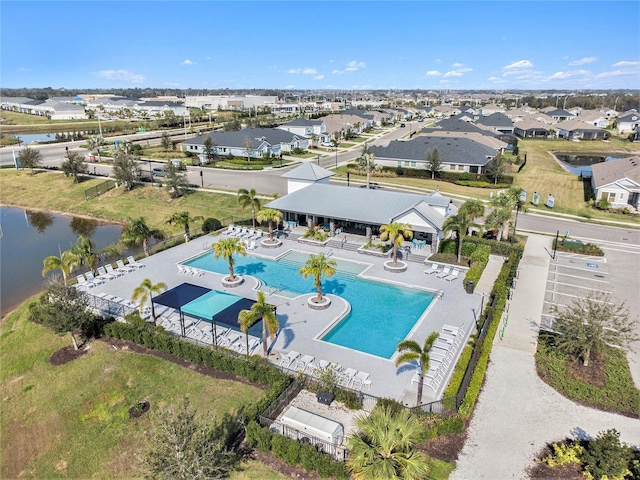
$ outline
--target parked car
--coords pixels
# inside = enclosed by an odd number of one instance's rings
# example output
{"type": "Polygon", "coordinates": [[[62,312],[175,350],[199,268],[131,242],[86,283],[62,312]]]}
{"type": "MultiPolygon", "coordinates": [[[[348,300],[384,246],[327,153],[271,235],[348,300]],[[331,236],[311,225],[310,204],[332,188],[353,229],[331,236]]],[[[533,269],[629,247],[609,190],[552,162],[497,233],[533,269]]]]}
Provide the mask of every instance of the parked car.
{"type": "Polygon", "coordinates": [[[400,127],[403,128],[406,126],[405,123],[401,123],[400,127]]]}
{"type": "Polygon", "coordinates": [[[492,229],[494,230],[488,230],[483,233],[482,238],[486,239],[495,240],[497,239],[498,231],[497,229],[492,229]]]}
{"type": "Polygon", "coordinates": [[[165,169],[162,167],[154,167],[152,170],[152,172],[154,176],[163,177],[165,176],[165,169]]]}

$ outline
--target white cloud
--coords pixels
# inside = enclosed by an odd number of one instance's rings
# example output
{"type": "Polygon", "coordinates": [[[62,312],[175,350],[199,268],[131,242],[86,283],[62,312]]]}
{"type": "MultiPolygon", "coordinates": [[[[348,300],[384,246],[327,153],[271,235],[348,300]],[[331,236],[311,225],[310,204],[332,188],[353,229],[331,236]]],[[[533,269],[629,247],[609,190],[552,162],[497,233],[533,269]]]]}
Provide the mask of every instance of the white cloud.
{"type": "Polygon", "coordinates": [[[344,71],[336,69],[334,70],[332,70],[332,74],[338,75],[342,75],[344,72],[344,71]]]}
{"type": "Polygon", "coordinates": [[[443,74],[437,70],[431,70],[426,72],[426,76],[440,76],[443,74]]]}
{"type": "Polygon", "coordinates": [[[455,68],[461,67],[464,65],[460,63],[454,63],[452,66],[455,68]]]}
{"type": "Polygon", "coordinates": [[[291,90],[289,89],[294,89],[296,85],[290,84],[283,87],[285,89],[291,90]]]}
{"type": "Polygon", "coordinates": [[[611,65],[614,67],[632,67],[639,66],[640,64],[640,62],[638,61],[621,61],[611,65]]]}
{"type": "Polygon", "coordinates": [[[435,62],[439,63],[443,61],[439,58],[438,58],[434,60],[436,61],[435,62]]]}
{"type": "Polygon", "coordinates": [[[102,70],[94,74],[97,75],[96,76],[110,80],[115,81],[124,81],[134,83],[143,83],[145,79],[144,75],[136,74],[127,70],[102,70]]]}
{"type": "Polygon", "coordinates": [[[570,62],[569,62],[568,66],[579,66],[588,64],[597,61],[597,57],[584,57],[584,58],[570,62]]]}
{"type": "Polygon", "coordinates": [[[459,72],[464,73],[473,71],[473,69],[469,67],[466,67],[462,68],[457,68],[456,71],[459,72]]]}
{"type": "Polygon", "coordinates": [[[296,69],[291,69],[286,73],[293,74],[300,74],[302,71],[302,69],[298,68],[296,69]]]}
{"type": "Polygon", "coordinates": [[[534,66],[533,63],[528,60],[521,60],[512,63],[503,67],[502,66],[502,70],[509,70],[522,69],[531,68],[534,66]]]}
{"type": "Polygon", "coordinates": [[[359,62],[355,60],[354,60],[347,63],[347,67],[357,69],[366,67],[366,64],[363,62],[359,62]]]}
{"type": "Polygon", "coordinates": [[[313,68],[305,68],[302,73],[306,75],[315,75],[317,74],[317,70],[313,68]]]}
{"type": "Polygon", "coordinates": [[[324,79],[324,75],[317,75],[313,77],[315,80],[320,80],[324,79]]]}
{"type": "Polygon", "coordinates": [[[636,72],[621,70],[614,70],[616,71],[603,72],[597,75],[596,74],[596,78],[616,77],[619,76],[636,75],[636,72]]]}
{"type": "MultiPolygon", "coordinates": [[[[572,76],[570,71],[569,72],[560,71],[555,73],[548,78],[553,79],[563,79],[568,78],[572,76]]],[[[522,77],[518,77],[516,78],[520,78],[522,77]]]]}
{"type": "Polygon", "coordinates": [[[445,78],[450,77],[458,77],[463,76],[463,73],[456,71],[449,71],[444,74],[444,76],[445,78]]]}
{"type": "Polygon", "coordinates": [[[197,64],[197,63],[189,59],[185,59],[182,63],[182,65],[187,65],[189,66],[197,64]]]}
{"type": "Polygon", "coordinates": [[[163,83],[165,86],[172,87],[176,87],[180,86],[180,83],[172,82],[165,82],[163,83]]]}

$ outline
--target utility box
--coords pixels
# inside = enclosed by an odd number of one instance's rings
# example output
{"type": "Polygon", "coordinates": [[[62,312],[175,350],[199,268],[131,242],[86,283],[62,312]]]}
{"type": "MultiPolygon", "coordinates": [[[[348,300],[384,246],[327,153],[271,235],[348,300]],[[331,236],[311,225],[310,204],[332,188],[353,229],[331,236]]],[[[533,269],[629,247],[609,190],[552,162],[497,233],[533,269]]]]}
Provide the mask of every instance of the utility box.
{"type": "Polygon", "coordinates": [[[322,391],[317,393],[317,402],[328,406],[332,403],[335,397],[332,393],[322,391]]]}

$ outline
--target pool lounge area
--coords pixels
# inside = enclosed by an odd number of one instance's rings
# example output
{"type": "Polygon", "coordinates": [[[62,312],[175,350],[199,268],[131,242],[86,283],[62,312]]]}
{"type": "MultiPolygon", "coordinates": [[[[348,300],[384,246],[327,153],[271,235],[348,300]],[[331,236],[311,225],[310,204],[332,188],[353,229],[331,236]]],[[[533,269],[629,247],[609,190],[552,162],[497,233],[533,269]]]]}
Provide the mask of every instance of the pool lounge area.
{"type": "MultiPolygon", "coordinates": [[[[481,304],[481,294],[466,294],[461,281],[449,282],[424,274],[425,264],[411,263],[403,274],[391,274],[383,269],[382,259],[359,254],[355,251],[335,250],[331,256],[343,267],[337,275],[324,281],[329,286],[325,291],[333,301],[327,310],[312,310],[307,305],[307,298],[315,291],[309,278],[301,286],[287,284],[300,282],[303,278],[296,272],[310,253],[329,253],[327,248],[300,244],[294,240],[283,239],[283,245],[276,249],[257,248],[249,257],[235,257],[237,272],[246,278],[240,287],[228,288],[222,287],[222,277],[229,273],[224,262],[223,274],[205,270],[199,262],[207,263],[214,258],[209,249],[218,237],[204,236],[140,261],[147,266],[92,289],[92,294],[106,293],[129,299],[133,290],[145,278],[166,283],[170,289],[186,282],[219,292],[255,301],[258,289],[265,292],[267,301],[276,307],[281,330],[270,348],[269,359],[277,365],[288,352],[294,351],[312,358],[317,362],[321,360],[338,363],[344,367],[370,373],[367,392],[379,397],[392,397],[411,405],[415,400],[414,365],[395,366],[395,344],[406,337],[421,343],[433,331],[442,331],[443,326],[464,327],[464,337],[457,338],[460,345],[450,363],[446,377],[435,391],[425,387],[423,402],[439,399],[448,381],[448,376],[464,345],[481,304]],[[345,346],[339,338],[342,320],[349,317],[353,305],[342,296],[349,287],[367,281],[355,294],[355,302],[374,303],[374,299],[385,303],[385,311],[378,308],[363,316],[362,325],[347,335],[347,342],[357,342],[356,347],[345,346]],[[294,255],[280,263],[288,268],[266,278],[268,282],[277,279],[289,289],[276,285],[268,285],[259,279],[263,271],[290,250],[294,255]],[[379,332],[389,325],[393,327],[393,334],[384,348],[378,348],[374,339],[371,353],[363,346],[373,332],[379,332]],[[187,275],[178,271],[177,264],[188,264],[205,273],[199,276],[187,275]],[[408,315],[407,298],[418,298],[418,306],[408,315]],[[371,290],[372,286],[381,287],[383,297],[371,290]],[[300,287],[310,293],[297,294],[300,287]],[[397,293],[409,292],[409,297],[397,293]]],[[[172,313],[172,308],[156,305],[156,314],[172,313]]],[[[259,337],[259,324],[248,333],[259,337]]],[[[192,320],[206,322],[201,316],[192,320]]],[[[261,347],[253,353],[261,353],[261,347]]]]}

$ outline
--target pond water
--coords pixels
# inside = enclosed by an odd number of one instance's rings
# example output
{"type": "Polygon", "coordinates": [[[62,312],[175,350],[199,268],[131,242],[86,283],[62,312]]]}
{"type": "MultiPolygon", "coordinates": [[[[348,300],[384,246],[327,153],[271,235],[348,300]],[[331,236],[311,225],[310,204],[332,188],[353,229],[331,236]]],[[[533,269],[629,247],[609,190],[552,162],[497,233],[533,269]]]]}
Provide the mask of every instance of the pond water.
{"type": "Polygon", "coordinates": [[[79,234],[89,235],[95,243],[98,250],[118,241],[122,227],[77,217],[25,210],[17,208],[0,207],[0,315],[3,317],[22,302],[43,289],[46,280],[41,274],[45,257],[59,254],[59,249],[66,250],[75,243],[79,234]]]}
{"type": "Polygon", "coordinates": [[[56,141],[56,133],[40,133],[36,134],[18,134],[14,136],[21,140],[24,145],[28,145],[34,143],[47,143],[56,141]]]}
{"type": "Polygon", "coordinates": [[[595,164],[618,159],[623,157],[591,155],[555,154],[556,157],[572,174],[590,176],[591,174],[591,166],[595,164]]]}

